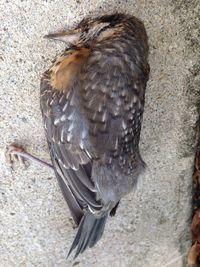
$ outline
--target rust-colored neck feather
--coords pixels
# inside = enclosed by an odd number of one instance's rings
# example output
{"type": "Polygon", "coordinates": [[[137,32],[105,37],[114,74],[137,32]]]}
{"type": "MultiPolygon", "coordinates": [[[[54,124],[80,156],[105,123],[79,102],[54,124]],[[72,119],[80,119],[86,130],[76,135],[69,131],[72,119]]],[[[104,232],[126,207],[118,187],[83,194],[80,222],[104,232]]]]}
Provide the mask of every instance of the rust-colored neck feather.
{"type": "Polygon", "coordinates": [[[80,48],[72,51],[68,54],[67,55],[63,55],[57,59],[57,60],[54,65],[50,70],[51,74],[50,83],[53,89],[60,91],[64,91],[68,89],[70,84],[73,82],[81,67],[84,63],[88,57],[90,53],[90,49],[81,47],[83,48],[80,48]]]}

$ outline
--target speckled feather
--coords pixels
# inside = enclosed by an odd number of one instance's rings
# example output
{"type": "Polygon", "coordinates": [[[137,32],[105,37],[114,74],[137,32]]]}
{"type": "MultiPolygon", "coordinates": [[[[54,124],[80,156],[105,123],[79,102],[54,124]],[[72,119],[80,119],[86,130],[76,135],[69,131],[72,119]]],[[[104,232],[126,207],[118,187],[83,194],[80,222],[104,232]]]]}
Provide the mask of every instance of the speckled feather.
{"type": "Polygon", "coordinates": [[[56,175],[75,222],[80,225],[79,230],[70,251],[77,247],[76,256],[88,247],[92,247],[101,237],[107,216],[115,207],[123,196],[130,192],[137,182],[138,178],[144,167],[139,151],[139,142],[144,102],[145,90],[149,72],[149,66],[147,62],[148,51],[147,36],[143,24],[136,18],[120,14],[93,19],[88,19],[80,23],[74,31],[81,31],[78,41],[74,43],[57,59],[52,67],[44,73],[41,83],[41,108],[50,152],[56,175]],[[92,34],[88,29],[92,28],[92,34]],[[86,224],[91,226],[89,230],[86,224]]]}

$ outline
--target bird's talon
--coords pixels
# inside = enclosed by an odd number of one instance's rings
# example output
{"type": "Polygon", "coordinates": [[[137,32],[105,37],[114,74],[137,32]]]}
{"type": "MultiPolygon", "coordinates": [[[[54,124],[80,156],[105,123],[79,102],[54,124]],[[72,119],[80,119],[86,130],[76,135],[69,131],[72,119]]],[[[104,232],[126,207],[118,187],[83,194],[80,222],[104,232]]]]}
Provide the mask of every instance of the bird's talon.
{"type": "Polygon", "coordinates": [[[72,226],[73,229],[77,229],[78,227],[78,226],[75,222],[72,217],[69,217],[69,221],[72,226]]]}
{"type": "Polygon", "coordinates": [[[9,163],[12,170],[14,169],[13,167],[15,163],[15,162],[19,162],[19,165],[25,168],[27,168],[27,165],[22,155],[20,155],[20,154],[25,152],[24,148],[20,146],[15,145],[11,145],[7,147],[6,156],[7,162],[9,163]]]}

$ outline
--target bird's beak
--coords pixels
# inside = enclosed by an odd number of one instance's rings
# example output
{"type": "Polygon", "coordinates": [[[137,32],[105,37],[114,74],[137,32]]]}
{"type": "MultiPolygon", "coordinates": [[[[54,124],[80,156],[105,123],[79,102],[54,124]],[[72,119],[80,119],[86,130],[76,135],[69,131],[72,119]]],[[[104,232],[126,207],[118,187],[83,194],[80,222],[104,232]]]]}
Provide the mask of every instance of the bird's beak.
{"type": "Polygon", "coordinates": [[[68,43],[74,43],[79,40],[80,32],[77,30],[71,30],[67,31],[64,31],[56,33],[50,33],[44,36],[44,38],[58,40],[58,41],[62,41],[68,43]]]}

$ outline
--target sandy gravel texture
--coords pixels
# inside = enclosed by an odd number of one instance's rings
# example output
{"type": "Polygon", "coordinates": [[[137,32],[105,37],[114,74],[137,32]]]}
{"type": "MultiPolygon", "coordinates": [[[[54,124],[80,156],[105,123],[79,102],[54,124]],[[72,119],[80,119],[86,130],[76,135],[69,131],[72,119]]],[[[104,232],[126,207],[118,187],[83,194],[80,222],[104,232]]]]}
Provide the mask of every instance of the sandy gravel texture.
{"type": "Polygon", "coordinates": [[[17,1],[1,0],[0,7],[0,172],[0,267],[56,267],[72,266],[83,267],[177,267],[186,266],[185,257],[190,244],[191,186],[191,179],[193,168],[194,152],[198,138],[198,126],[197,128],[200,84],[199,79],[199,21],[200,5],[198,1],[132,0],[111,1],[99,0],[68,0],[15,0],[17,1]],[[53,58],[64,48],[64,44],[49,41],[42,38],[46,33],[74,24],[87,15],[111,13],[115,11],[127,12],[141,18],[144,22],[149,36],[150,52],[149,58],[151,73],[146,95],[146,104],[141,141],[141,152],[148,166],[142,185],[137,191],[123,199],[115,217],[109,220],[103,238],[94,249],[89,250],[76,260],[66,260],[66,256],[75,233],[65,204],[52,171],[32,162],[26,170],[16,165],[12,171],[4,158],[5,146],[13,142],[25,145],[28,151],[44,159],[49,160],[40,111],[39,102],[39,86],[41,74],[48,68],[53,58]]]}

